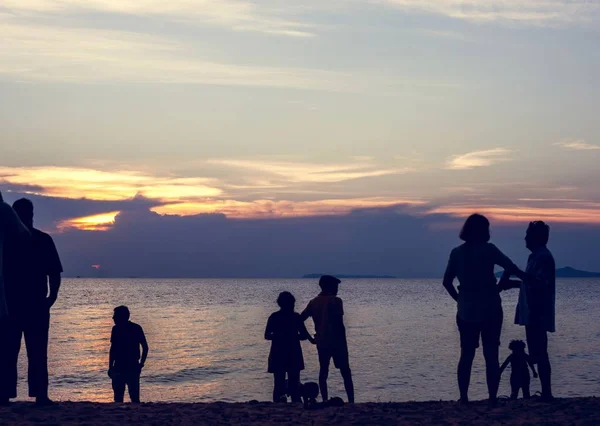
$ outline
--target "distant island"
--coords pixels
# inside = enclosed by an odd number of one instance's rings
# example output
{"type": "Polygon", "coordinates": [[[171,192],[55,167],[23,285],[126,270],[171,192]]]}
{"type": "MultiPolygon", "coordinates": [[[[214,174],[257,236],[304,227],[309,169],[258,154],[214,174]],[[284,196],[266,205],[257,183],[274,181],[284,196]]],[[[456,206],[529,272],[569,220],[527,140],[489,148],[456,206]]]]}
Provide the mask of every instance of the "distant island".
{"type": "MultiPolygon", "coordinates": [[[[338,274],[334,274],[335,277],[342,279],[394,279],[398,277],[386,275],[358,275],[338,274]]],[[[313,273],[311,274],[307,274],[302,276],[302,278],[316,279],[322,276],[327,274],[317,274],[313,273]]]]}
{"type": "MultiPolygon", "coordinates": [[[[600,278],[600,272],[592,272],[580,270],[570,267],[565,267],[556,269],[556,277],[559,278],[600,278]]],[[[501,271],[495,274],[499,277],[504,273],[501,271]]]]}

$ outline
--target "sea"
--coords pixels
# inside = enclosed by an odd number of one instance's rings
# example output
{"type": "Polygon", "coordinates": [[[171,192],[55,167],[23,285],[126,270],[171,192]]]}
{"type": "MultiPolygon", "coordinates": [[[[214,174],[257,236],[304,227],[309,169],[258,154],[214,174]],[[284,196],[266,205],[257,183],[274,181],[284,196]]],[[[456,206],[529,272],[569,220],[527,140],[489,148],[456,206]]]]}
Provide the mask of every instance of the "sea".
{"type": "MultiPolygon", "coordinates": [[[[267,317],[278,308],[275,301],[280,291],[290,290],[297,299],[296,310],[301,311],[320,290],[315,279],[64,279],[59,300],[52,311],[49,351],[50,396],[59,401],[90,401],[107,402],[112,400],[111,382],[107,375],[113,307],[124,304],[130,308],[133,321],[144,327],[150,347],[150,354],[141,381],[143,401],[192,402],[271,400],[272,376],[266,372],[270,342],[263,339],[267,317]]],[[[455,372],[459,354],[459,340],[455,322],[456,305],[443,289],[440,279],[345,279],[341,285],[339,296],[343,298],[351,364],[358,402],[456,400],[458,396],[455,372]]],[[[555,395],[562,397],[600,396],[600,279],[560,279],[557,284],[557,332],[549,337],[555,395]]],[[[513,323],[518,290],[503,293],[504,319],[501,350],[501,362],[509,355],[508,345],[511,339],[524,339],[524,329],[513,323]]],[[[474,366],[470,394],[473,399],[484,399],[486,395],[483,355],[479,349],[474,366]]],[[[302,342],[306,367],[302,374],[301,381],[318,381],[318,364],[315,346],[302,342]]],[[[23,346],[19,363],[19,399],[27,399],[26,352],[23,346]]],[[[332,366],[329,382],[331,396],[345,396],[340,375],[332,366]]],[[[502,378],[499,395],[510,394],[508,369],[502,378]]],[[[532,392],[539,391],[539,382],[533,379],[532,392]]],[[[313,330],[312,319],[307,322],[309,330],[313,330]]]]}

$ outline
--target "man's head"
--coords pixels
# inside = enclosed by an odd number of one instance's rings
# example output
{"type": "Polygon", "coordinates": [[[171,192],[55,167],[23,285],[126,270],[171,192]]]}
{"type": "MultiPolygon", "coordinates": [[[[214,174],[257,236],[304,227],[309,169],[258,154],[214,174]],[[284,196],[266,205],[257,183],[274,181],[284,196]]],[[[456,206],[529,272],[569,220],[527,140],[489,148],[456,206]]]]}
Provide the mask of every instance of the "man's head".
{"type": "Polygon", "coordinates": [[[319,285],[324,293],[330,294],[337,295],[339,286],[341,282],[339,279],[330,275],[322,275],[319,281],[319,285]]]}
{"type": "Polygon", "coordinates": [[[474,214],[469,216],[465,222],[459,236],[462,240],[468,243],[487,243],[490,239],[490,224],[487,218],[480,214],[474,214]]]}
{"type": "Polygon", "coordinates": [[[113,321],[114,319],[115,324],[123,324],[128,322],[130,317],[130,312],[127,306],[119,306],[114,309],[113,321]]]}
{"type": "Polygon", "coordinates": [[[538,248],[546,246],[548,242],[549,238],[549,234],[550,228],[545,222],[541,221],[532,221],[527,228],[525,240],[527,248],[532,251],[538,248]]]}
{"type": "Polygon", "coordinates": [[[33,222],[34,210],[33,204],[30,200],[25,198],[21,198],[13,203],[13,208],[21,220],[26,226],[31,227],[33,226],[33,222]]]}

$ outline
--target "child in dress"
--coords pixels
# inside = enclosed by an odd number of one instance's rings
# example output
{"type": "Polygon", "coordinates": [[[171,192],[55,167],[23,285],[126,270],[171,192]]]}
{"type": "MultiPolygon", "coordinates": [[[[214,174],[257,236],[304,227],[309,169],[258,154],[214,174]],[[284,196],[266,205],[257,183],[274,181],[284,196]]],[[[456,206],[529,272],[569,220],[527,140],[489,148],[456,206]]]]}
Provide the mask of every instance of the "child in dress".
{"type": "Polygon", "coordinates": [[[510,380],[511,386],[511,399],[517,399],[518,397],[519,390],[522,389],[524,399],[530,399],[530,378],[528,366],[531,368],[534,378],[539,377],[529,356],[525,351],[526,345],[522,340],[514,340],[509,344],[509,348],[512,352],[501,366],[500,375],[505,370],[509,363],[511,364],[511,376],[510,380]]]}
{"type": "Polygon", "coordinates": [[[304,369],[303,355],[300,340],[308,340],[314,344],[314,339],[309,334],[299,314],[294,311],[295,305],[295,297],[289,292],[285,291],[280,294],[277,300],[280,310],[272,314],[268,320],[265,332],[265,339],[271,341],[271,348],[268,360],[268,372],[273,374],[274,379],[273,402],[283,402],[287,400],[286,393],[290,394],[293,402],[301,402],[298,386],[300,382],[300,371],[304,369]],[[286,389],[286,373],[288,380],[288,389],[286,389]]]}

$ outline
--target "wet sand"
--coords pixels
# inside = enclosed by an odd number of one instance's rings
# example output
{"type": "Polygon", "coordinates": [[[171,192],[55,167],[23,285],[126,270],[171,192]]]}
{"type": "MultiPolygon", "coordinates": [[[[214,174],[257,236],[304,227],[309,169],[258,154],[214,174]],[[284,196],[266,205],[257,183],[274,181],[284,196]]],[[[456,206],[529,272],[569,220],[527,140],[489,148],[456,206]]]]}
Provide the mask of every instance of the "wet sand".
{"type": "Polygon", "coordinates": [[[148,425],[226,425],[233,424],[256,425],[405,425],[413,424],[464,425],[600,425],[600,399],[594,398],[557,399],[552,405],[533,400],[527,401],[501,401],[497,408],[489,408],[485,402],[476,402],[467,407],[460,406],[453,402],[363,403],[313,410],[305,410],[300,406],[288,404],[256,403],[199,403],[195,404],[179,403],[145,403],[137,406],[129,404],[110,404],[75,402],[62,402],[52,408],[37,408],[31,403],[15,403],[9,408],[0,407],[0,425],[129,425],[133,424],[148,425]]]}

